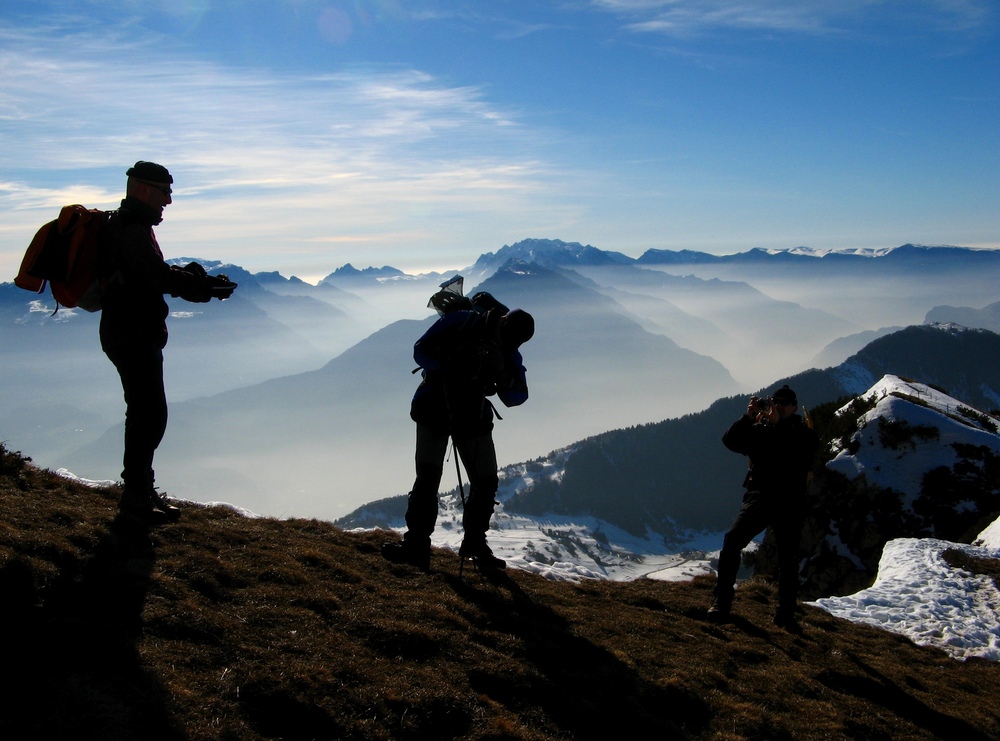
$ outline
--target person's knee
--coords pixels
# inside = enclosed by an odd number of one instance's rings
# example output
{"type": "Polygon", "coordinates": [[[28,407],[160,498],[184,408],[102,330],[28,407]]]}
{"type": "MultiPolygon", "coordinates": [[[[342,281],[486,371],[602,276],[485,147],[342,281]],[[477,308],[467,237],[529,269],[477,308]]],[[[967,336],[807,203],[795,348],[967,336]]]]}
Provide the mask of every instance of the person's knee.
{"type": "Polygon", "coordinates": [[[496,472],[493,471],[487,474],[477,474],[472,481],[472,485],[473,489],[479,492],[484,496],[488,496],[491,500],[494,497],[499,487],[499,478],[496,472]]]}
{"type": "Polygon", "coordinates": [[[433,490],[434,494],[436,495],[443,473],[443,466],[440,464],[421,461],[416,462],[416,480],[414,486],[414,490],[433,490]]]}
{"type": "Polygon", "coordinates": [[[745,546],[749,539],[745,542],[743,533],[738,529],[733,529],[729,530],[723,537],[723,549],[737,548],[741,550],[745,546]]]}

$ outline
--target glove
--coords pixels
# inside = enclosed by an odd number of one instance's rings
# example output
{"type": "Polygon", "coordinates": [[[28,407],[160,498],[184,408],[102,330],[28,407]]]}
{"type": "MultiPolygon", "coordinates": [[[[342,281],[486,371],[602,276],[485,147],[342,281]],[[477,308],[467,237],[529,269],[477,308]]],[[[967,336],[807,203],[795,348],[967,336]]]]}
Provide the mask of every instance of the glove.
{"type": "Polygon", "coordinates": [[[227,275],[223,274],[216,276],[207,276],[211,284],[211,295],[216,298],[223,300],[228,299],[237,288],[238,284],[230,281],[227,275]]]}
{"type": "Polygon", "coordinates": [[[443,290],[434,294],[431,298],[428,304],[428,308],[434,308],[440,316],[443,316],[457,310],[471,308],[471,304],[468,298],[462,296],[450,291],[443,290]]]}
{"type": "MultiPolygon", "coordinates": [[[[188,285],[188,290],[178,293],[171,292],[171,296],[178,296],[187,301],[198,303],[204,303],[210,301],[212,296],[210,289],[209,279],[203,267],[194,261],[181,268],[176,266],[171,266],[169,270],[188,273],[201,279],[193,285],[188,285]]],[[[190,280],[185,280],[184,283],[189,284],[190,280]]]]}

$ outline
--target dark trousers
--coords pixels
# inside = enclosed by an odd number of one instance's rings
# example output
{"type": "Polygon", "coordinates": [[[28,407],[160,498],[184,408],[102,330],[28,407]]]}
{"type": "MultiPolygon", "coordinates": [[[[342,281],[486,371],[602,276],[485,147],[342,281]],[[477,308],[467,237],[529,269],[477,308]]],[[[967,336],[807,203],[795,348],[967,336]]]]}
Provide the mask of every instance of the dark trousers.
{"type": "Polygon", "coordinates": [[[153,486],[154,475],[152,465],[155,452],[164,435],[167,424],[167,404],[163,380],[163,359],[162,350],[154,348],[127,348],[111,351],[106,353],[116,368],[121,380],[126,407],[122,480],[127,488],[136,487],[143,491],[153,486]]]}
{"type": "Polygon", "coordinates": [[[717,601],[727,607],[732,601],[736,578],[741,562],[743,550],[757,534],[770,526],[776,539],[779,571],[778,590],[779,612],[790,614],[794,610],[799,586],[798,559],[803,517],[799,511],[776,501],[774,497],[758,491],[749,491],[744,495],[742,507],[725,536],[718,564],[718,579],[715,593],[717,601]]]}
{"type": "MultiPolygon", "coordinates": [[[[406,515],[407,531],[404,537],[407,541],[428,542],[435,526],[438,512],[438,494],[450,437],[418,423],[416,427],[416,450],[415,454],[416,478],[409,496],[406,515]]],[[[496,455],[491,433],[480,436],[456,441],[459,456],[466,471],[469,487],[464,507],[463,526],[465,538],[485,538],[494,509],[498,480],[496,455]]]]}

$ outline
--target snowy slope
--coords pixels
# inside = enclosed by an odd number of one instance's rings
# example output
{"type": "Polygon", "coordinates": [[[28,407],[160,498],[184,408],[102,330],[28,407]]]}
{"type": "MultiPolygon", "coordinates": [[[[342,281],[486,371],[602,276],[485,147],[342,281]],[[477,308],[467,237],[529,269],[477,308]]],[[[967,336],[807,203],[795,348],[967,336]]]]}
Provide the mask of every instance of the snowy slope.
{"type": "Polygon", "coordinates": [[[861,396],[868,398],[875,396],[878,400],[876,406],[862,417],[863,428],[856,438],[861,445],[855,454],[843,449],[826,465],[852,479],[863,474],[871,484],[903,492],[910,501],[920,492],[923,476],[926,472],[941,466],[953,467],[958,457],[952,443],[961,443],[986,447],[1000,454],[1000,435],[983,429],[972,419],[963,415],[961,410],[970,408],[942,392],[920,383],[908,382],[896,376],[885,376],[861,396]],[[904,423],[913,428],[936,428],[940,434],[929,439],[914,438],[911,445],[896,451],[888,451],[880,440],[880,418],[889,422],[904,423]]]}
{"type": "MultiPolygon", "coordinates": [[[[883,550],[876,579],[871,587],[849,596],[824,598],[811,603],[839,617],[903,634],[919,645],[938,647],[961,661],[971,657],[1000,660],[1000,594],[991,578],[974,574],[948,564],[941,556],[947,550],[955,550],[975,558],[1000,558],[1000,518],[983,531],[973,546],[931,538],[904,538],[888,541],[883,550]]],[[[957,458],[952,442],[971,443],[1000,453],[1000,438],[968,415],[968,408],[940,391],[893,376],[885,376],[864,395],[867,399],[874,394],[878,402],[864,417],[868,424],[855,436],[860,445],[854,453],[842,449],[827,466],[852,478],[862,475],[875,484],[901,492],[905,503],[910,505],[921,488],[924,473],[939,466],[953,466],[957,458]],[[918,437],[906,448],[895,452],[880,444],[876,419],[880,418],[939,429],[940,438],[923,440],[918,437]]]]}
{"type": "Polygon", "coordinates": [[[885,629],[905,636],[919,645],[938,647],[960,661],[973,657],[1000,661],[1000,594],[991,578],[974,574],[947,564],[941,556],[946,549],[958,550],[976,558],[1000,558],[1000,519],[982,534],[993,531],[988,543],[984,538],[982,546],[957,544],[935,539],[897,539],[886,544],[876,581],[870,588],[849,596],[825,598],[810,603],[836,616],[855,622],[885,629]]]}

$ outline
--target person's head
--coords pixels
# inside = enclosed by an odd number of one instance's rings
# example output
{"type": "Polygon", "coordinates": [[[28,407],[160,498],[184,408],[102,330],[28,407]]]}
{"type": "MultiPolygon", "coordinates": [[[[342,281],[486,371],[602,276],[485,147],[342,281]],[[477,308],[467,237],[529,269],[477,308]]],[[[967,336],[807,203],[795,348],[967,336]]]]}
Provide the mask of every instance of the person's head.
{"type": "Polygon", "coordinates": [[[778,413],[778,418],[781,419],[792,415],[796,413],[798,407],[796,393],[786,384],[776,391],[771,397],[772,403],[778,413]]]}
{"type": "Polygon", "coordinates": [[[534,320],[530,314],[520,309],[513,309],[504,316],[500,328],[500,336],[502,344],[512,349],[515,349],[532,338],[534,332],[534,320]]]}
{"type": "Polygon", "coordinates": [[[171,186],[173,179],[168,170],[161,165],[152,162],[138,161],[135,165],[127,170],[127,195],[137,199],[154,210],[162,217],[163,208],[172,202],[172,191],[171,186]]]}

